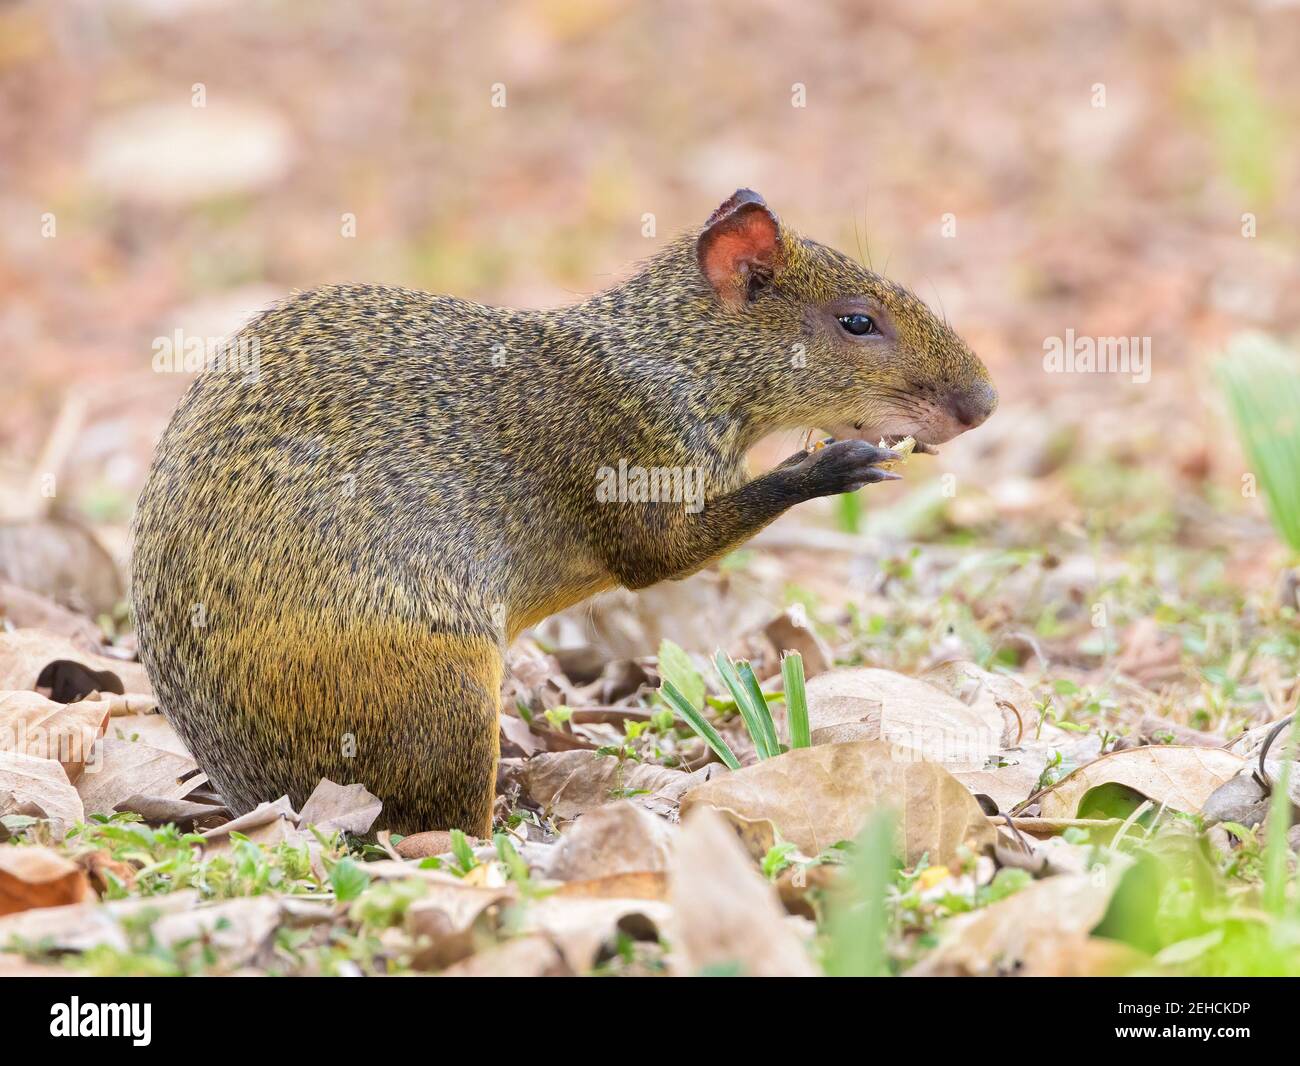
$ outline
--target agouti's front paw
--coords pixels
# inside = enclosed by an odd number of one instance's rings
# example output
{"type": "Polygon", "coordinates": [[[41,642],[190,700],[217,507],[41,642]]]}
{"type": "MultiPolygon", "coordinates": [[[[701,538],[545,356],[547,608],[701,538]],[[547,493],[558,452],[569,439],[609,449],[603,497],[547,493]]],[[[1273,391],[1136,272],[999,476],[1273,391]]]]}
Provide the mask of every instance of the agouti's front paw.
{"type": "Polygon", "coordinates": [[[812,452],[795,467],[808,488],[809,498],[851,492],[866,485],[882,481],[899,479],[899,474],[879,468],[879,463],[900,459],[900,455],[891,449],[879,447],[864,440],[847,440],[833,443],[812,452]]]}

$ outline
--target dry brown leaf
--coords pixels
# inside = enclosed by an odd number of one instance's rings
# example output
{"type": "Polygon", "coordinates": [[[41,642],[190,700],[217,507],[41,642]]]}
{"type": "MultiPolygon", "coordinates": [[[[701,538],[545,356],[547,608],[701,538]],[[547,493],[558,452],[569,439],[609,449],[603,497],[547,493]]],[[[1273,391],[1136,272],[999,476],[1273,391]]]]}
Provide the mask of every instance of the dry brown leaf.
{"type": "Polygon", "coordinates": [[[774,823],[766,818],[746,818],[734,810],[723,808],[713,808],[723,816],[746,851],[756,860],[760,860],[778,843],[778,833],[774,823]]]}
{"type": "Polygon", "coordinates": [[[646,900],[666,900],[668,896],[668,875],[661,872],[638,872],[612,875],[593,879],[568,881],[558,886],[553,895],[565,897],[616,898],[646,900]]]}
{"type": "Polygon", "coordinates": [[[107,699],[110,705],[111,715],[115,718],[129,716],[162,716],[157,699],[151,694],[128,692],[124,694],[107,693],[101,694],[101,698],[107,699]]]}
{"type": "Polygon", "coordinates": [[[83,869],[51,849],[41,846],[22,846],[14,844],[0,844],[0,916],[36,908],[44,908],[79,903],[90,894],[89,884],[83,869]]]}
{"type": "Polygon", "coordinates": [[[943,928],[939,945],[909,971],[909,976],[977,976],[1017,972],[1040,940],[1085,936],[1103,919],[1119,875],[1112,870],[1107,877],[1065,874],[1036,881],[1007,898],[979,910],[951,919],[943,928]]]}
{"type": "Polygon", "coordinates": [[[150,825],[173,823],[183,829],[206,829],[229,821],[230,814],[227,808],[217,804],[194,802],[140,794],[135,794],[117,804],[116,810],[120,812],[130,812],[138,814],[150,825]]]}
{"type": "Polygon", "coordinates": [[[1138,732],[1152,744],[1172,744],[1212,748],[1222,748],[1227,743],[1223,737],[1148,714],[1143,716],[1138,725],[1138,732]]]}
{"type": "Polygon", "coordinates": [[[92,901],[34,910],[0,918],[0,950],[15,938],[37,943],[45,942],[53,951],[82,952],[102,944],[123,951],[129,950],[129,941],[122,922],[149,912],[164,914],[192,909],[199,901],[199,892],[187,889],[161,896],[105,902],[92,901]]]}
{"type": "Polygon", "coordinates": [[[85,813],[81,798],[58,762],[16,752],[0,750],[0,814],[19,813],[34,814],[51,820],[64,829],[84,819],[85,813]]]}
{"type": "MultiPolygon", "coordinates": [[[[160,713],[130,713],[118,715],[115,711],[106,728],[105,735],[114,739],[139,742],[185,757],[192,757],[168,720],[160,713]]],[[[137,697],[129,695],[118,699],[132,699],[137,697]]]]}
{"type": "MultiPolygon", "coordinates": [[[[650,684],[652,675],[645,664],[633,659],[616,659],[605,664],[597,678],[579,689],[580,693],[598,704],[607,705],[618,703],[631,696],[644,686],[650,684]]],[[[613,708],[595,713],[610,713],[647,714],[631,708],[613,708]]],[[[575,710],[574,721],[581,722],[583,715],[596,709],[583,708],[575,710]]]]}
{"type": "MultiPolygon", "coordinates": [[[[263,895],[234,898],[213,903],[207,903],[182,911],[162,915],[151,925],[151,937],[160,945],[169,946],[182,941],[202,940],[206,947],[216,950],[227,967],[236,967],[251,961],[275,933],[283,914],[283,900],[274,896],[263,895]]],[[[331,911],[327,904],[320,913],[326,917],[331,911]]]]}
{"type": "Polygon", "coordinates": [[[1075,933],[1066,935],[1047,937],[1031,942],[1026,949],[1020,974],[1026,977],[1091,977],[1124,976],[1151,963],[1150,957],[1122,942],[1075,933]]]}
{"type": "MultiPolygon", "coordinates": [[[[515,899],[517,894],[513,886],[508,885],[494,888],[467,884],[462,879],[433,870],[416,870],[411,864],[394,864],[406,866],[406,874],[426,883],[426,893],[408,907],[409,925],[416,926],[431,912],[436,911],[447,917],[453,929],[465,929],[488,908],[498,903],[515,899]]],[[[371,867],[379,864],[366,864],[367,873],[371,871],[371,867]]]]}
{"type": "Polygon", "coordinates": [[[77,970],[71,970],[60,964],[40,964],[32,962],[19,955],[0,953],[0,979],[40,977],[66,978],[75,974],[77,970]]]}
{"type": "Polygon", "coordinates": [[[581,816],[563,835],[551,854],[551,860],[543,872],[545,876],[565,881],[606,877],[614,874],[663,871],[668,870],[674,829],[668,823],[629,801],[620,801],[596,808],[581,816]]]}
{"type": "Polygon", "coordinates": [[[826,642],[807,624],[798,624],[788,611],[778,615],[763,628],[762,633],[771,642],[777,664],[783,651],[799,652],[803,660],[805,677],[809,679],[830,670],[833,656],[826,642]]]}
{"type": "Polygon", "coordinates": [[[76,854],[75,861],[85,872],[96,895],[102,896],[108,893],[115,884],[126,886],[128,890],[137,883],[136,867],[113,858],[111,852],[103,848],[92,851],[81,851],[76,854]]]}
{"type": "Polygon", "coordinates": [[[953,769],[979,770],[1000,747],[1005,728],[1003,712],[989,700],[969,705],[926,681],[873,667],[829,671],[807,681],[809,718],[815,744],[840,742],[850,739],[883,740],[897,749],[900,755],[942,763],[953,769]]]}
{"type": "Polygon", "coordinates": [[[707,766],[691,775],[681,771],[594,754],[585,750],[541,754],[526,761],[522,769],[521,776],[525,791],[532,800],[562,820],[572,819],[594,808],[619,799],[629,790],[648,793],[632,797],[635,802],[658,814],[668,814],[676,809],[678,801],[685,790],[705,780],[716,771],[707,766]]]}
{"type": "Polygon", "coordinates": [[[1245,763],[1241,757],[1223,750],[1192,747],[1159,745],[1125,750],[1109,754],[1076,770],[1039,798],[1040,813],[1043,818],[1070,818],[1077,814],[1081,799],[1092,788],[1109,783],[1122,784],[1161,804],[1186,813],[1197,813],[1214,790],[1237,774],[1245,763]]]}
{"type": "Polygon", "coordinates": [[[367,872],[373,874],[375,866],[388,867],[379,877],[389,879],[405,879],[412,876],[425,883],[424,895],[409,905],[404,920],[407,933],[419,945],[412,964],[419,969],[440,969],[458,962],[478,950],[495,942],[500,925],[500,906],[514,900],[517,894],[512,886],[489,887],[464,883],[462,879],[433,870],[416,870],[412,864],[383,861],[367,865],[367,872]]]}
{"type": "Polygon", "coordinates": [[[763,879],[725,821],[705,806],[688,817],[677,840],[674,865],[670,875],[670,895],[673,905],[670,924],[675,966],[685,974],[697,974],[707,969],[737,967],[746,976],[813,976],[817,972],[803,943],[791,928],[774,888],[763,879]]]}
{"type": "Polygon", "coordinates": [[[1208,825],[1227,821],[1236,822],[1250,829],[1264,821],[1271,805],[1271,796],[1251,772],[1244,772],[1220,785],[1208,798],[1199,812],[1208,825]]]}
{"type": "Polygon", "coordinates": [[[948,863],[964,843],[979,849],[992,844],[997,834],[973,797],[946,769],[933,763],[899,761],[887,744],[875,741],[854,741],[791,751],[708,782],[687,793],[682,802],[682,817],[702,805],[729,811],[750,822],[771,822],[781,836],[812,857],[839,841],[853,839],[869,813],[885,805],[898,812],[900,834],[908,862],[915,862],[926,852],[934,863],[948,863]]]}
{"type": "Polygon", "coordinates": [[[1176,633],[1166,632],[1154,618],[1144,618],[1135,622],[1124,633],[1113,669],[1148,687],[1157,688],[1161,684],[1179,679],[1185,673],[1181,664],[1182,644],[1176,633]]]}
{"type": "Polygon", "coordinates": [[[109,700],[85,700],[71,704],[56,703],[33,691],[0,692],[0,748],[57,761],[62,765],[70,781],[75,782],[84,770],[95,741],[104,733],[110,714],[109,700]]]}
{"type": "Polygon", "coordinates": [[[970,661],[950,660],[933,667],[921,674],[920,679],[938,688],[978,711],[982,721],[1002,720],[1002,730],[998,746],[1002,748],[1012,747],[1035,734],[1040,713],[1036,708],[1034,697],[1027,687],[1011,676],[985,670],[970,661]]]}
{"type": "Polygon", "coordinates": [[[0,522],[0,578],[57,602],[70,610],[92,617],[111,613],[122,597],[122,580],[113,558],[94,535],[81,524],[64,519],[32,518],[24,520],[0,522]]]}
{"type": "Polygon", "coordinates": [[[504,712],[499,717],[499,727],[501,735],[503,755],[516,754],[531,756],[542,748],[541,740],[524,720],[504,712]],[[511,745],[516,749],[513,753],[509,750],[511,745]]]}
{"type": "Polygon", "coordinates": [[[573,975],[558,947],[545,935],[533,935],[509,940],[468,957],[444,970],[441,977],[539,977],[573,975]]]}
{"type": "Polygon", "coordinates": [[[814,746],[843,743],[855,741],[880,741],[880,733],[878,724],[863,722],[844,722],[820,727],[811,731],[811,742],[814,746]]]}
{"type": "Polygon", "coordinates": [[[841,877],[842,866],[831,864],[789,866],[779,876],[776,883],[777,891],[783,905],[788,913],[796,914],[811,920],[816,920],[818,911],[813,904],[813,899],[826,893],[841,877]]]}
{"type": "Polygon", "coordinates": [[[570,968],[578,974],[589,972],[613,947],[620,933],[633,940],[657,941],[669,922],[672,910],[666,903],[649,899],[628,899],[550,895],[523,905],[516,917],[518,931],[523,934],[542,933],[557,945],[570,968]]]}
{"type": "Polygon", "coordinates": [[[273,802],[263,802],[253,810],[200,834],[205,838],[204,850],[210,854],[220,853],[231,846],[230,833],[239,832],[258,844],[269,845],[298,838],[298,817],[286,795],[273,802]]]}
{"type": "Polygon", "coordinates": [[[69,610],[43,595],[12,583],[0,581],[0,615],[16,629],[35,629],[67,638],[81,651],[97,654],[103,634],[89,617],[69,610]]]}
{"type": "Polygon", "coordinates": [[[40,682],[56,689],[52,697],[58,702],[68,702],[92,691],[151,694],[153,689],[141,664],[114,659],[84,651],[67,638],[38,630],[18,630],[9,633],[0,632],[0,690],[35,690],[40,682]],[[75,696],[56,690],[71,686],[75,696]]]}
{"type": "Polygon", "coordinates": [[[356,835],[366,834],[382,810],[382,802],[361,784],[340,785],[323,777],[306,801],[298,815],[300,826],[314,826],[322,832],[340,831],[356,835]]]}
{"type": "Polygon", "coordinates": [[[114,813],[118,804],[137,794],[180,800],[207,782],[206,775],[197,772],[197,765],[192,759],[139,742],[125,741],[106,736],[98,743],[98,758],[92,760],[76,784],[87,813],[114,813]]]}
{"type": "Polygon", "coordinates": [[[1024,746],[1005,750],[998,757],[1006,764],[974,771],[957,771],[953,775],[974,794],[983,794],[993,799],[1001,811],[1008,811],[1025,800],[1038,789],[1041,776],[1048,762],[1048,745],[1038,745],[1031,741],[1024,746]]]}

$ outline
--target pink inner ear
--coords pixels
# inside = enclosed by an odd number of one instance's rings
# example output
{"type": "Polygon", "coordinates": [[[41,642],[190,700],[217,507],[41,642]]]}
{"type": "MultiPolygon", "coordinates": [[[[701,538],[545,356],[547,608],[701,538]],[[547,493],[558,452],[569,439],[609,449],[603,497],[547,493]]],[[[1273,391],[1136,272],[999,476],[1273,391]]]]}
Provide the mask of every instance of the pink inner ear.
{"type": "Polygon", "coordinates": [[[700,263],[706,277],[715,289],[734,287],[756,268],[772,271],[779,265],[779,234],[776,221],[767,209],[759,204],[750,203],[744,205],[726,218],[710,226],[700,238],[700,263]]]}

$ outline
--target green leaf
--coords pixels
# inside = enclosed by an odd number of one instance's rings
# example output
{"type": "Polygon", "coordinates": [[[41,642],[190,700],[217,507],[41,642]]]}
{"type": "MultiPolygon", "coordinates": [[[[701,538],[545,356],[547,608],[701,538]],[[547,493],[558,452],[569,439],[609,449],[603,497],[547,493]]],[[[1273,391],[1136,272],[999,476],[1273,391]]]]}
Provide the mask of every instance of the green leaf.
{"type": "Polygon", "coordinates": [[[793,864],[792,856],[797,850],[793,843],[778,840],[765,854],[761,864],[763,875],[770,880],[774,880],[781,872],[793,864]]]}
{"type": "Polygon", "coordinates": [[[1031,883],[1034,879],[1027,871],[1018,868],[1007,867],[1000,869],[989,884],[978,889],[977,894],[978,903],[982,906],[994,903],[1008,897],[1031,883]]]}
{"type": "Polygon", "coordinates": [[[529,878],[529,869],[527,864],[514,846],[510,838],[504,833],[498,832],[493,839],[498,856],[505,867],[511,880],[518,882],[527,882],[529,878]]]}
{"type": "Polygon", "coordinates": [[[703,710],[706,691],[706,687],[704,679],[694,665],[689,655],[680,646],[664,638],[658,648],[658,665],[661,678],[672,685],[697,710],[703,710]]]}
{"type": "Polygon", "coordinates": [[[348,857],[344,857],[334,864],[330,872],[330,881],[337,899],[346,902],[354,900],[369,886],[371,878],[360,865],[348,857]]]}
{"type": "Polygon", "coordinates": [[[788,652],[783,655],[781,663],[791,749],[811,747],[810,727],[806,695],[804,670],[801,655],[797,652],[788,652]]]}
{"type": "Polygon", "coordinates": [[[461,871],[467,873],[479,864],[464,832],[458,829],[451,829],[450,834],[451,850],[461,871]]]}
{"type": "Polygon", "coordinates": [[[735,770],[740,768],[739,761],[729,747],[714,728],[690,702],[672,683],[665,680],[661,683],[660,694],[663,699],[718,756],[730,769],[735,770]]]}

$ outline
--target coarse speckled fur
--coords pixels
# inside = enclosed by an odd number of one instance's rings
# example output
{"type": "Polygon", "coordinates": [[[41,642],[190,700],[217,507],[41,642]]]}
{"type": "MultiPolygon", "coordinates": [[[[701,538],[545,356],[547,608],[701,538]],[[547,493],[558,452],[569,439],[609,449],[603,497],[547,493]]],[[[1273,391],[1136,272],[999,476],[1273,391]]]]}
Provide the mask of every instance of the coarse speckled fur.
{"type": "MultiPolygon", "coordinates": [[[[249,324],[234,341],[259,346],[258,379],[209,370],[197,379],[166,430],[136,512],[132,590],[141,654],[167,717],[236,813],[286,792],[299,805],[321,777],[362,782],[385,802],[381,825],[403,832],[455,826],[481,835],[490,829],[498,748],[497,703],[506,645],[524,628],[607,587],[638,587],[694,572],[738,545],[795,502],[852,486],[817,475],[803,455],[756,479],[746,473],[745,452],[768,432],[803,426],[855,426],[942,441],[972,422],[953,423],[952,396],[977,395],[985,417],[996,400],[981,362],[915,296],[841,254],[781,227],[767,266],[739,263],[730,275],[744,296],[725,301],[700,264],[709,228],[673,241],[629,280],[574,307],[523,312],[396,288],[348,284],[295,295],[249,324]],[[708,499],[702,513],[662,503],[611,503],[598,500],[596,471],[623,461],[638,466],[700,470],[708,499]],[[842,334],[835,316],[845,301],[870,308],[889,335],[866,345],[842,334]]],[[[738,192],[719,215],[762,201],[738,192]]]]}

